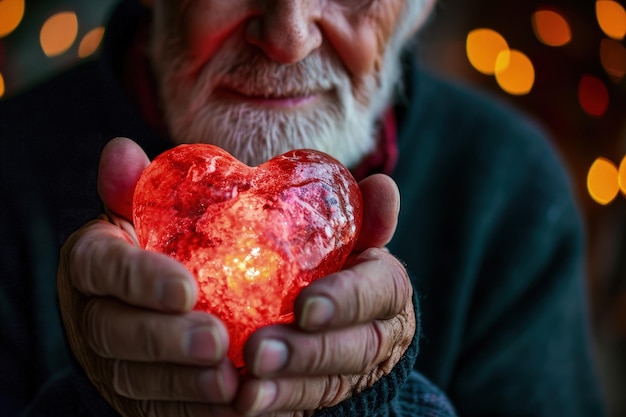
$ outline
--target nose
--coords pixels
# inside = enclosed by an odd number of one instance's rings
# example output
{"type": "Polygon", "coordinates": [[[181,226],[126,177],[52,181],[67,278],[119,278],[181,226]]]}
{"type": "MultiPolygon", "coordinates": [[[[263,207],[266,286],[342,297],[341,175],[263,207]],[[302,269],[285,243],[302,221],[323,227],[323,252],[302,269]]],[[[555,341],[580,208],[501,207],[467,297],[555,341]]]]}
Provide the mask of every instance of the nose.
{"type": "Polygon", "coordinates": [[[293,64],[303,59],[322,44],[322,34],[317,23],[321,16],[321,7],[318,0],[264,0],[262,10],[258,15],[253,17],[248,24],[246,35],[247,41],[261,48],[270,59],[283,64],[293,64]]]}

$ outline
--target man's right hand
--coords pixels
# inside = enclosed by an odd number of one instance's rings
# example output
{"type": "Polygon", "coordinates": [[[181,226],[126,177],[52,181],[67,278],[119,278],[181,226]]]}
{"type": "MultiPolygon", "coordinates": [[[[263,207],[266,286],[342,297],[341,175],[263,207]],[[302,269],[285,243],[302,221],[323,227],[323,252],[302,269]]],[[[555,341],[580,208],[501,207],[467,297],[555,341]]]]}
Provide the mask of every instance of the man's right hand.
{"type": "Polygon", "coordinates": [[[58,291],[62,317],[71,347],[77,359],[102,396],[123,416],[225,416],[236,415],[229,405],[236,393],[239,383],[238,373],[226,356],[229,341],[225,327],[216,317],[192,310],[197,298],[197,286],[193,277],[183,265],[164,255],[142,250],[137,245],[131,219],[131,196],[138,177],[150,160],[131,140],[115,139],[103,150],[99,174],[99,192],[109,214],[84,226],[68,238],[62,249],[58,274],[58,291]]]}

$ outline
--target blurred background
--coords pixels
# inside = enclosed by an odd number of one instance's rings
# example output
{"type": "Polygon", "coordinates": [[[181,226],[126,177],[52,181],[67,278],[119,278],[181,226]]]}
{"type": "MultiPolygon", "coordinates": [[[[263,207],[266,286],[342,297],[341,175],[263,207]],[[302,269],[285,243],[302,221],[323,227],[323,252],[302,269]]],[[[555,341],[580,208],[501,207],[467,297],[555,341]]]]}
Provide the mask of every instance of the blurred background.
{"type": "MultiPolygon", "coordinates": [[[[515,106],[542,125],[549,133],[568,170],[584,217],[587,235],[587,273],[590,298],[590,312],[596,344],[597,357],[612,416],[626,416],[626,80],[626,49],[624,39],[626,32],[626,13],[623,1],[605,0],[438,0],[439,4],[429,26],[422,31],[417,48],[423,62],[433,70],[474,86],[515,106]]],[[[0,0],[0,99],[13,95],[79,61],[96,56],[104,31],[104,23],[116,0],[0,0]]]]}

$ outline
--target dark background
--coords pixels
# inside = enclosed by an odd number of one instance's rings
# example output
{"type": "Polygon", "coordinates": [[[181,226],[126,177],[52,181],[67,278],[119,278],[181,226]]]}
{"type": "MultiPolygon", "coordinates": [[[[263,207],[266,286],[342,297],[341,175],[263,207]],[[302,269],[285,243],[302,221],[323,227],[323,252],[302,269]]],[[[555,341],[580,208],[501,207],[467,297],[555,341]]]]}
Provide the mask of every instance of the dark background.
{"type": "MultiPolygon", "coordinates": [[[[621,191],[608,203],[600,204],[592,197],[587,181],[592,165],[599,157],[607,158],[617,168],[626,154],[626,82],[622,79],[626,73],[626,51],[622,36],[604,32],[594,0],[508,0],[440,0],[434,15],[422,33],[417,48],[425,64],[434,70],[479,88],[515,106],[542,125],[548,131],[568,170],[584,218],[587,235],[587,274],[590,299],[590,317],[592,321],[598,361],[612,416],[626,416],[626,199],[621,191]],[[466,49],[468,33],[477,28],[490,28],[505,38],[510,48],[523,52],[533,64],[535,81],[529,94],[515,95],[505,93],[493,75],[480,74],[470,63],[466,49]],[[551,10],[564,18],[571,33],[571,40],[562,46],[549,46],[542,42],[533,21],[536,11],[551,10]],[[591,78],[597,82],[586,91],[586,101],[600,106],[607,105],[605,111],[592,115],[584,109],[580,96],[581,80],[591,78]]],[[[0,100],[36,83],[78,61],[79,45],[86,35],[103,24],[114,0],[49,0],[25,1],[24,15],[16,29],[0,38],[0,100]],[[76,36],[70,36],[67,50],[55,56],[47,57],[40,44],[40,32],[48,18],[58,12],[75,12],[78,25],[76,36]]],[[[0,25],[11,16],[7,7],[19,7],[25,0],[0,0],[0,25]]],[[[612,13],[613,19],[626,30],[626,13],[612,13]]],[[[52,31],[61,33],[71,26],[66,24],[52,31]]],[[[616,173],[605,181],[615,181],[616,173]]],[[[613,1],[623,9],[624,2],[613,1]]]]}

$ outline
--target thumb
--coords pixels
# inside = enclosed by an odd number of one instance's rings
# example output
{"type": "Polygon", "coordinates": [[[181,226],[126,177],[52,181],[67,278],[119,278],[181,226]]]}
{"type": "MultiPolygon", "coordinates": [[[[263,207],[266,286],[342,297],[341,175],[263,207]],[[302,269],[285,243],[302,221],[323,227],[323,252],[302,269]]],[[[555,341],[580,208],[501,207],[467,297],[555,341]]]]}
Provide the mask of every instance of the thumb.
{"type": "Polygon", "coordinates": [[[98,192],[101,199],[108,210],[132,222],[132,201],[136,184],[141,174],[150,161],[140,146],[130,139],[124,138],[115,138],[105,145],[101,154],[98,175],[98,192]]]}
{"type": "Polygon", "coordinates": [[[361,251],[373,247],[383,247],[388,244],[396,230],[400,205],[400,196],[398,188],[394,180],[387,176],[382,174],[376,174],[362,180],[359,184],[363,199],[363,220],[360,234],[357,240],[354,250],[361,251]]]}

